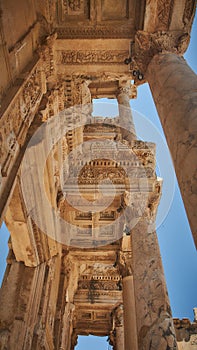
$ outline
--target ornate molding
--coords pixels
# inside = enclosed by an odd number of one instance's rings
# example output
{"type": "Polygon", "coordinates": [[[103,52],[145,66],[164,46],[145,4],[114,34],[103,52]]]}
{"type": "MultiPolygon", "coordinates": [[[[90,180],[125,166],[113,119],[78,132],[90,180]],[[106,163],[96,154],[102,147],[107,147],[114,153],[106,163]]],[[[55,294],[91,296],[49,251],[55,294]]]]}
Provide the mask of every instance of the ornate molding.
{"type": "Polygon", "coordinates": [[[1,132],[0,133],[0,155],[2,167],[2,175],[7,176],[11,165],[12,159],[16,156],[18,151],[20,147],[24,142],[28,129],[33,119],[35,113],[38,107],[42,97],[43,93],[43,79],[42,72],[41,63],[42,62],[38,61],[27,78],[19,88],[19,90],[14,97],[6,111],[2,115],[0,125],[1,132]]]}
{"type": "Polygon", "coordinates": [[[58,64],[69,65],[79,65],[88,64],[92,65],[99,64],[106,65],[119,64],[123,64],[125,59],[128,55],[128,51],[126,50],[61,50],[63,51],[58,50],[57,53],[57,62],[58,64]]]}
{"type": "Polygon", "coordinates": [[[97,280],[93,278],[90,280],[80,280],[78,283],[78,290],[89,290],[90,292],[102,290],[108,291],[112,291],[116,290],[119,291],[120,289],[119,284],[119,280],[121,279],[113,280],[97,280]]]}
{"type": "Polygon", "coordinates": [[[81,10],[81,9],[84,5],[84,1],[82,0],[63,0],[63,3],[65,7],[65,10],[67,10],[67,13],[69,9],[74,12],[77,12],[81,10]]]}
{"type": "Polygon", "coordinates": [[[117,97],[119,94],[124,94],[128,96],[129,97],[130,96],[131,88],[130,86],[120,86],[118,89],[117,93],[117,97]]]}
{"type": "Polygon", "coordinates": [[[88,165],[82,169],[82,170],[78,178],[78,183],[81,184],[94,184],[98,183],[102,180],[107,179],[109,179],[113,181],[113,183],[121,183],[121,184],[125,182],[125,177],[126,175],[124,169],[120,168],[108,168],[102,169],[104,168],[97,169],[88,165]]]}
{"type": "Polygon", "coordinates": [[[100,26],[92,27],[94,26],[77,27],[72,26],[68,27],[60,27],[56,28],[58,39],[77,38],[79,39],[84,38],[92,39],[93,38],[129,38],[130,40],[132,33],[132,28],[125,26],[118,27],[112,26],[114,27],[108,26],[110,27],[104,26],[100,26]]]}

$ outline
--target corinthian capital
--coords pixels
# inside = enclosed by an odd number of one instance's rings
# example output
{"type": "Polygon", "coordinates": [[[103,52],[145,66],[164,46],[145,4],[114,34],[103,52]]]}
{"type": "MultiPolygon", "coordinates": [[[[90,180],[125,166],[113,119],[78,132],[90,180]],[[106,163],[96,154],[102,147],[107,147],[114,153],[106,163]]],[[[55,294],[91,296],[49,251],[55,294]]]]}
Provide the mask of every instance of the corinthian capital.
{"type": "Polygon", "coordinates": [[[137,90],[135,84],[131,84],[131,82],[129,81],[125,82],[119,82],[119,85],[116,96],[118,97],[118,96],[122,94],[127,95],[129,99],[133,99],[137,97],[137,90]]]}
{"type": "Polygon", "coordinates": [[[135,38],[135,43],[133,53],[133,69],[138,69],[144,74],[151,60],[156,54],[161,53],[167,52],[174,53],[179,55],[183,55],[187,48],[190,40],[190,36],[187,32],[183,33],[183,32],[162,31],[158,31],[154,33],[150,33],[145,31],[137,31],[135,38]]]}

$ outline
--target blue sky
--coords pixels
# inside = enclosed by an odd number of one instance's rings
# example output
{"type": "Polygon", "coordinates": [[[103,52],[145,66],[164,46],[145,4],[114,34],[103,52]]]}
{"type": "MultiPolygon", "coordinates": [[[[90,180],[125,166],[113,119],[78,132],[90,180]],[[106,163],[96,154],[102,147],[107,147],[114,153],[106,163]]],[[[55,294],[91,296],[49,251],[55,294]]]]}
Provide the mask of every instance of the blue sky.
{"type": "MultiPolygon", "coordinates": [[[[157,231],[165,274],[173,315],[179,318],[187,317],[193,320],[193,307],[197,307],[197,256],[192,237],[177,183],[174,179],[170,159],[165,149],[165,156],[163,160],[161,156],[158,162],[158,170],[164,179],[164,186],[169,183],[170,193],[166,196],[172,200],[171,205],[167,203],[169,211],[166,210],[166,217],[160,220],[157,231]],[[167,171],[165,174],[165,165],[168,161],[167,171]]],[[[138,135],[143,139],[149,141],[153,141],[153,135],[148,127],[146,133],[142,130],[140,121],[144,118],[152,122],[155,126],[156,134],[162,135],[162,130],[149,88],[147,83],[138,88],[138,99],[131,101],[131,107],[140,113],[133,112],[138,135]]],[[[195,72],[197,72],[197,63],[196,54],[197,40],[197,18],[195,18],[192,32],[190,45],[184,57],[195,72]]],[[[86,350],[94,348],[94,350],[103,350],[108,349],[108,344],[105,339],[100,338],[96,339],[93,337],[80,337],[77,350],[86,350]]],[[[5,271],[5,260],[8,252],[7,243],[9,235],[4,224],[3,224],[0,231],[0,282],[5,271]]],[[[161,216],[163,210],[161,208],[161,216]]]]}

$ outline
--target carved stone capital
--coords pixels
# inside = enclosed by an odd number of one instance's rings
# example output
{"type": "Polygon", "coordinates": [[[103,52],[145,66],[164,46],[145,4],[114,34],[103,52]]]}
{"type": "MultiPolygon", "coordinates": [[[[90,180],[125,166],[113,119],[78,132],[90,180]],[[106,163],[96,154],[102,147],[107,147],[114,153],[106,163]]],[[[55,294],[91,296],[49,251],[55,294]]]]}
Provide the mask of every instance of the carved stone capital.
{"type": "Polygon", "coordinates": [[[123,306],[121,303],[114,311],[114,317],[115,323],[115,327],[119,327],[123,326],[124,318],[123,310],[123,306]]]}
{"type": "Polygon", "coordinates": [[[116,94],[117,97],[122,94],[126,95],[130,99],[136,98],[137,96],[137,89],[135,84],[131,85],[129,81],[129,85],[128,83],[122,84],[120,84],[116,94]]]}
{"type": "Polygon", "coordinates": [[[131,68],[138,69],[144,74],[152,58],[157,54],[163,52],[174,53],[178,55],[183,55],[187,48],[189,43],[190,37],[189,33],[185,32],[178,32],[160,31],[153,33],[143,31],[139,31],[136,33],[135,40],[134,50],[133,54],[131,68]]]}
{"type": "Polygon", "coordinates": [[[132,273],[131,258],[132,257],[131,252],[124,252],[120,251],[118,255],[118,260],[117,262],[120,274],[123,277],[130,276],[134,273],[132,273]]]}
{"type": "Polygon", "coordinates": [[[125,94],[129,96],[130,94],[130,86],[121,86],[118,88],[117,95],[121,94],[125,94]]]}

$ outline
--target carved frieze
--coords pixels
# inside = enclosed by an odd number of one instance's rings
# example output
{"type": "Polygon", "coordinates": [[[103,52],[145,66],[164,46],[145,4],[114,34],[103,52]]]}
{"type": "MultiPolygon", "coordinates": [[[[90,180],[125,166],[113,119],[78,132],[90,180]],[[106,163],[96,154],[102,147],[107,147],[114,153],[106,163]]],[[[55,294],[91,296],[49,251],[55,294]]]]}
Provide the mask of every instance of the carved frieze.
{"type": "Polygon", "coordinates": [[[41,100],[43,91],[41,66],[39,62],[32,71],[22,87],[20,92],[13,100],[9,107],[4,113],[1,118],[0,125],[1,132],[0,133],[0,155],[2,167],[2,175],[6,177],[11,163],[12,158],[16,155],[19,148],[23,143],[30,125],[34,116],[34,114],[41,100]]]}
{"type": "Polygon", "coordinates": [[[157,11],[158,21],[158,29],[161,30],[165,30],[170,27],[168,26],[170,25],[172,12],[174,0],[159,0],[157,5],[158,7],[157,11]]]}
{"type": "Polygon", "coordinates": [[[92,290],[120,290],[119,283],[119,279],[118,281],[108,280],[98,280],[92,279],[90,280],[82,280],[78,282],[78,288],[79,290],[83,289],[92,290]]]}
{"type": "Polygon", "coordinates": [[[82,212],[78,213],[77,211],[75,218],[77,220],[92,220],[92,213],[90,212],[82,212]]]}
{"type": "Polygon", "coordinates": [[[116,217],[115,211],[102,211],[104,212],[100,212],[100,216],[99,220],[107,220],[107,221],[111,220],[113,221],[116,217]]]}
{"type": "Polygon", "coordinates": [[[92,184],[100,182],[100,181],[105,179],[109,179],[113,181],[113,183],[124,183],[125,177],[125,173],[124,169],[120,168],[94,168],[90,166],[85,166],[80,173],[79,177],[78,178],[78,183],[81,184],[92,184]]]}
{"type": "Polygon", "coordinates": [[[113,310],[113,315],[115,323],[115,327],[122,327],[123,325],[123,320],[124,322],[123,315],[123,304],[121,304],[113,310]]]}
{"type": "Polygon", "coordinates": [[[126,50],[72,50],[64,50],[60,51],[61,50],[57,51],[57,57],[58,55],[57,62],[58,64],[69,65],[76,65],[91,64],[89,65],[99,64],[106,65],[123,64],[123,63],[125,59],[128,55],[128,51],[126,50]]]}

